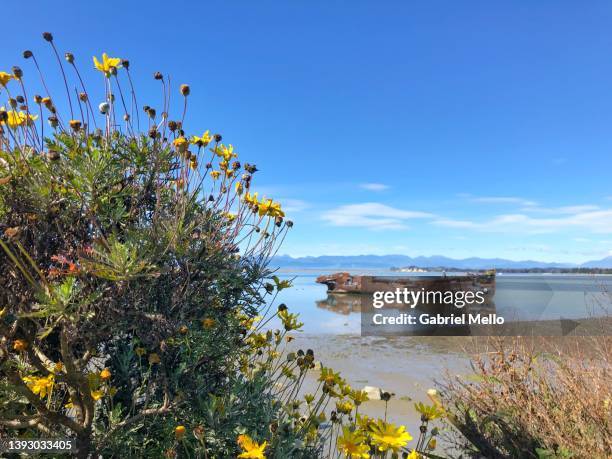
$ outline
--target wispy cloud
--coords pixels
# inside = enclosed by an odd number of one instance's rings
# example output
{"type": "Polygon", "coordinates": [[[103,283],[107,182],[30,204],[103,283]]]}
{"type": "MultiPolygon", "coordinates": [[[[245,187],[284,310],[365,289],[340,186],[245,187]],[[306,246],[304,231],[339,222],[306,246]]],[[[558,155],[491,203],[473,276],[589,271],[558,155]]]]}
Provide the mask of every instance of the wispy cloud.
{"type": "Polygon", "coordinates": [[[378,192],[380,191],[384,191],[390,188],[389,186],[384,184],[378,183],[364,183],[360,184],[360,188],[362,188],[366,190],[378,192]]]}
{"type": "Polygon", "coordinates": [[[387,230],[396,230],[408,228],[407,221],[412,219],[433,218],[433,214],[424,212],[399,209],[379,203],[372,202],[340,206],[323,213],[322,219],[333,226],[350,227],[358,227],[370,229],[387,230]]]}
{"type": "Polygon", "coordinates": [[[530,200],[520,197],[512,196],[475,196],[468,194],[460,194],[459,196],[467,199],[473,202],[479,203],[494,204],[514,204],[522,206],[535,206],[538,204],[534,201],[530,200]]]}
{"type": "Polygon", "coordinates": [[[571,229],[575,229],[592,233],[612,234],[612,209],[582,210],[580,206],[575,206],[575,212],[546,218],[529,216],[524,214],[507,214],[499,215],[487,220],[481,221],[440,218],[433,221],[435,225],[453,228],[471,229],[486,232],[513,233],[548,233],[571,229]]]}
{"type": "Polygon", "coordinates": [[[567,206],[547,208],[538,206],[526,206],[520,210],[527,212],[547,214],[558,214],[569,215],[587,212],[596,211],[600,209],[600,207],[596,205],[577,205],[573,206],[567,206]]]}
{"type": "Polygon", "coordinates": [[[285,198],[279,198],[279,202],[282,202],[283,210],[287,213],[291,214],[292,213],[296,213],[301,212],[311,207],[310,203],[302,200],[297,199],[285,198]]]}

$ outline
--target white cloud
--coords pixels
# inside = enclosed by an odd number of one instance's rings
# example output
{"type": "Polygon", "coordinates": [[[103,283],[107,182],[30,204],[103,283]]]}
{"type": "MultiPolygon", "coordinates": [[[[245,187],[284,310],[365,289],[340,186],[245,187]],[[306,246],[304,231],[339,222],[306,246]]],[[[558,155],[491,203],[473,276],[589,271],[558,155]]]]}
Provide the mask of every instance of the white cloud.
{"type": "Polygon", "coordinates": [[[538,204],[536,202],[522,198],[513,196],[494,196],[476,197],[467,195],[466,197],[473,202],[481,203],[500,204],[517,204],[523,206],[535,206],[538,204]]]}
{"type": "Polygon", "coordinates": [[[285,199],[281,198],[277,201],[281,202],[283,210],[288,214],[301,212],[311,207],[311,205],[305,201],[297,199],[283,198],[285,199]]]}
{"type": "Polygon", "coordinates": [[[585,212],[595,211],[600,209],[600,207],[596,205],[576,205],[574,206],[567,206],[552,208],[546,208],[538,206],[528,206],[521,209],[522,211],[529,212],[551,214],[576,214],[580,213],[585,212]]]}
{"type": "Polygon", "coordinates": [[[362,183],[364,184],[360,184],[360,187],[367,190],[377,192],[386,190],[390,188],[389,186],[384,184],[378,183],[362,183]]]}
{"type": "Polygon", "coordinates": [[[380,203],[371,202],[369,203],[351,204],[338,207],[325,212],[322,215],[323,220],[334,226],[351,227],[359,227],[371,229],[378,229],[395,230],[407,228],[406,221],[411,219],[424,218],[431,218],[435,216],[424,212],[404,210],[391,207],[380,203]]]}
{"type": "Polygon", "coordinates": [[[575,212],[548,218],[533,217],[525,214],[505,214],[496,216],[488,220],[482,221],[448,219],[440,218],[433,221],[435,225],[454,228],[471,229],[486,232],[513,233],[527,233],[531,234],[556,232],[560,230],[573,229],[594,233],[612,234],[612,209],[585,210],[575,209],[575,212]]]}

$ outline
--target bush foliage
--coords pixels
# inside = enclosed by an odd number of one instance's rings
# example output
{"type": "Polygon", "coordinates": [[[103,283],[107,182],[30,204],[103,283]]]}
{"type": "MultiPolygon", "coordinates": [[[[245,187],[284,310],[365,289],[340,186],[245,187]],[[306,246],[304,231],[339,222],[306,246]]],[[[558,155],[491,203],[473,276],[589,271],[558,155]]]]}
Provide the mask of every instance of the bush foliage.
{"type": "MultiPolygon", "coordinates": [[[[302,324],[284,305],[274,306],[275,295],[291,283],[274,276],[267,265],[291,226],[279,203],[251,191],[256,165],[241,163],[233,146],[209,131],[189,137],[183,129],[190,89],[186,84],[172,90],[169,77],[155,73],[163,94],[158,108],[138,105],[127,60],[109,57],[94,58],[94,68],[104,76],[101,101],[86,89],[72,53],[61,60],[50,33],[42,34],[55,55],[65,84],[52,95],[32,50],[23,52],[33,71],[27,74],[18,66],[0,74],[0,90],[7,104],[0,109],[0,434],[4,438],[75,438],[78,457],[190,457],[295,458],[345,455],[354,458],[407,456],[410,436],[403,427],[358,415],[360,404],[369,398],[364,392],[352,389],[336,372],[322,367],[315,394],[302,394],[302,383],[315,364],[313,351],[287,352],[286,344],[302,324]],[[180,117],[170,115],[171,97],[180,92],[180,117]],[[268,328],[272,318],[280,324],[279,331],[268,328]]],[[[435,440],[426,425],[441,414],[439,407],[420,405],[424,417],[418,442],[420,449],[435,448],[435,440]]]]}

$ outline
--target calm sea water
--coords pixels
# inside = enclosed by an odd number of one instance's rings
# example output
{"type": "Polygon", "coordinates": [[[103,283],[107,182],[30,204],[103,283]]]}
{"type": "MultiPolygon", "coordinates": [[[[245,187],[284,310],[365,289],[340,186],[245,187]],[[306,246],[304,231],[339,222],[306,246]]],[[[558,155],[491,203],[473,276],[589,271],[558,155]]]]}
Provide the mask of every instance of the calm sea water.
{"type": "MultiPolygon", "coordinates": [[[[505,274],[497,276],[494,300],[496,312],[508,321],[517,320],[533,320],[576,319],[590,317],[599,317],[612,314],[612,276],[602,275],[587,275],[539,274],[517,275],[505,274]]],[[[294,312],[299,312],[304,325],[304,332],[314,334],[360,334],[360,315],[357,303],[352,309],[350,296],[339,303],[327,298],[326,286],[315,283],[316,277],[322,274],[335,271],[321,270],[316,272],[300,271],[293,272],[287,271],[278,273],[282,279],[293,279],[293,288],[282,291],[277,300],[277,304],[284,303],[294,312]]],[[[401,275],[388,271],[360,270],[351,269],[352,274],[387,275],[401,275]]],[[[414,276],[414,273],[406,273],[405,276],[414,276]]]]}
{"type": "MultiPolygon", "coordinates": [[[[289,344],[295,349],[314,349],[316,359],[340,372],[353,387],[376,386],[397,394],[388,406],[387,418],[392,422],[407,425],[412,433],[418,424],[420,415],[413,409],[413,401],[427,402],[426,390],[449,377],[467,377],[472,373],[469,355],[479,349],[469,337],[377,336],[361,336],[360,295],[340,295],[341,300],[329,299],[324,285],[315,283],[316,276],[334,271],[319,270],[295,272],[286,271],[277,273],[282,279],[293,279],[293,287],[280,293],[275,305],[286,303],[291,312],[298,312],[304,324],[303,333],[294,333],[295,340],[289,344]]],[[[575,319],[605,315],[612,311],[611,298],[607,291],[612,292],[612,276],[548,275],[503,275],[497,277],[494,300],[496,312],[509,320],[513,317],[520,320],[575,319]]],[[[384,416],[386,407],[383,402],[371,401],[363,405],[361,412],[374,417],[384,416]]],[[[399,275],[388,271],[350,270],[352,274],[399,275]]],[[[306,380],[305,392],[315,391],[318,383],[315,375],[306,380]]],[[[441,443],[440,448],[445,449],[448,445],[441,443]]],[[[270,323],[273,328],[279,323],[270,323]]]]}

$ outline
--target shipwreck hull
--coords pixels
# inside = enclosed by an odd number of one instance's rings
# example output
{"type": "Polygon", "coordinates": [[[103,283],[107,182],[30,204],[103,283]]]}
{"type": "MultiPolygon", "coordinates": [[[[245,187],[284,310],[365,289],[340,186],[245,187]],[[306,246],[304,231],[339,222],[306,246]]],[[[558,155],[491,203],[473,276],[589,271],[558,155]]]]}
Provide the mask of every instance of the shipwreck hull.
{"type": "Polygon", "coordinates": [[[344,293],[363,294],[371,294],[378,291],[391,291],[398,288],[423,289],[430,291],[454,291],[461,290],[468,291],[487,290],[490,294],[495,292],[495,273],[460,275],[462,276],[382,276],[352,275],[346,272],[319,276],[315,282],[326,285],[329,293],[340,294],[344,293]]]}
{"type": "MultiPolygon", "coordinates": [[[[484,297],[484,304],[469,304],[466,309],[472,312],[477,310],[488,311],[494,311],[495,273],[462,275],[458,276],[387,276],[353,275],[343,272],[319,276],[316,281],[327,286],[328,299],[318,302],[318,307],[341,311],[346,314],[350,311],[373,311],[373,293],[408,289],[412,291],[438,292],[442,295],[448,292],[480,292],[484,297]]],[[[409,309],[424,310],[437,313],[452,313],[458,311],[453,305],[443,301],[434,301],[426,304],[418,303],[409,307],[406,303],[389,304],[386,306],[400,310],[409,309]]]]}

